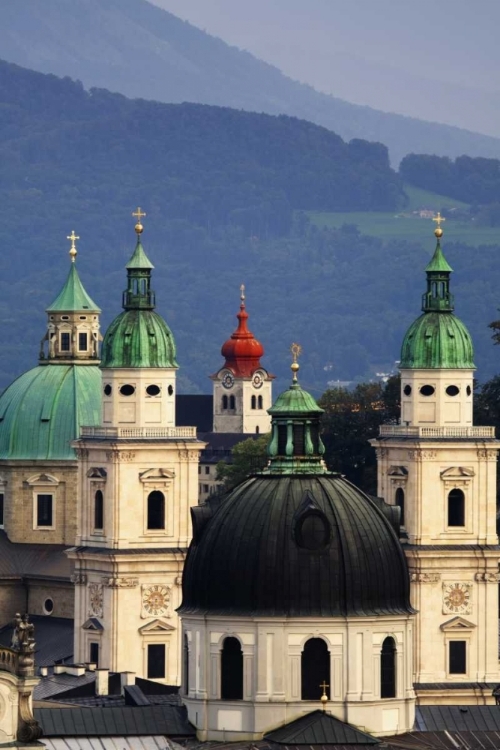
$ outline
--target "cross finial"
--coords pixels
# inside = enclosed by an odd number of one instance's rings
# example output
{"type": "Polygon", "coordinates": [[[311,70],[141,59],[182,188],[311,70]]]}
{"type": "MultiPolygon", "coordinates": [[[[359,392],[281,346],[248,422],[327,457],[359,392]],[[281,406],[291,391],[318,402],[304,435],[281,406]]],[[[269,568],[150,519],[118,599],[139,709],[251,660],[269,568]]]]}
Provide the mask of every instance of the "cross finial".
{"type": "Polygon", "coordinates": [[[77,255],[76,240],[80,240],[80,237],[75,234],[74,230],[72,230],[72,232],[68,237],[67,235],[67,239],[71,241],[71,247],[69,251],[69,254],[72,262],[74,263],[77,255]]]}
{"type": "Polygon", "coordinates": [[[302,351],[302,347],[297,343],[292,343],[290,350],[292,354],[293,358],[293,363],[292,361],[291,369],[293,373],[293,382],[296,383],[297,381],[297,373],[299,369],[298,358],[302,351]]]}
{"type": "Polygon", "coordinates": [[[326,705],[328,701],[328,697],[326,693],[326,689],[330,687],[329,686],[324,679],[323,681],[320,685],[320,689],[321,687],[323,691],[320,701],[321,700],[322,705],[324,713],[326,710],[326,705]]]}
{"type": "Polygon", "coordinates": [[[142,217],[146,217],[146,213],[141,211],[141,207],[138,207],[136,211],[132,212],[132,216],[138,219],[135,225],[135,230],[138,236],[139,235],[143,232],[143,226],[141,222],[142,217]]]}
{"type": "Polygon", "coordinates": [[[241,284],[240,289],[240,298],[242,303],[244,303],[245,297],[245,285],[243,284],[241,284]]]}
{"type": "Polygon", "coordinates": [[[443,231],[441,227],[441,223],[445,221],[446,221],[445,217],[441,217],[441,215],[439,211],[438,210],[437,216],[433,217],[433,221],[437,223],[436,229],[434,231],[435,236],[439,239],[443,234],[443,231]]]}

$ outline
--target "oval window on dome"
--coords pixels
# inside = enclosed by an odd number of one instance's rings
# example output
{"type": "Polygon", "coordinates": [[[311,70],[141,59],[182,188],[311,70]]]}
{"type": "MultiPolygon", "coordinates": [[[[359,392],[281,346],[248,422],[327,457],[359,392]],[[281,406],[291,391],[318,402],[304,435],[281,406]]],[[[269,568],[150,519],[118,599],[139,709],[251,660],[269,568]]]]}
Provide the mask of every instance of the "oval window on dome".
{"type": "Polygon", "coordinates": [[[403,390],[404,395],[409,396],[411,395],[412,389],[411,385],[407,384],[405,386],[403,390]]]}
{"type": "Polygon", "coordinates": [[[455,385],[451,385],[446,388],[446,394],[449,396],[453,397],[458,395],[460,391],[459,392],[459,388],[455,385]]]}
{"type": "Polygon", "coordinates": [[[434,386],[430,385],[423,385],[420,389],[420,391],[421,395],[426,396],[431,396],[435,393],[435,389],[434,386]]]}
{"type": "Polygon", "coordinates": [[[44,610],[45,614],[52,614],[54,607],[54,603],[52,599],[51,598],[47,598],[44,602],[44,610]]]}
{"type": "Polygon", "coordinates": [[[153,397],[157,396],[161,393],[161,389],[158,385],[152,384],[147,387],[146,390],[147,395],[153,397]]]}
{"type": "Polygon", "coordinates": [[[135,386],[134,386],[130,384],[125,384],[120,387],[120,394],[124,396],[130,396],[134,394],[135,392],[135,386]]]}
{"type": "Polygon", "coordinates": [[[110,384],[106,384],[104,387],[104,393],[106,396],[110,396],[112,392],[112,387],[110,384]]]}
{"type": "Polygon", "coordinates": [[[329,525],[324,517],[318,513],[309,513],[299,521],[296,532],[296,538],[298,546],[304,549],[312,551],[317,551],[325,548],[329,542],[330,538],[330,530],[329,525]]]}
{"type": "Polygon", "coordinates": [[[472,390],[470,385],[468,385],[466,389],[466,392],[467,396],[470,396],[472,392],[472,390]]]}

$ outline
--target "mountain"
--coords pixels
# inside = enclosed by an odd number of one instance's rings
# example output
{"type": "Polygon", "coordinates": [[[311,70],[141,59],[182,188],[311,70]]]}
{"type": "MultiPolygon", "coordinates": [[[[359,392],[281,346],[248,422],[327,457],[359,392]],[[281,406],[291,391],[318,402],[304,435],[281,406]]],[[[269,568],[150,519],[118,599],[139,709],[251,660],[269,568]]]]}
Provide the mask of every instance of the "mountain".
{"type": "Polygon", "coordinates": [[[278,69],[205,33],[171,14],[143,0],[42,0],[17,0],[2,7],[2,57],[7,60],[43,72],[80,79],[86,87],[108,88],[131,97],[142,97],[170,103],[194,102],[276,114],[285,114],[309,120],[334,131],[346,140],[357,138],[387,143],[393,164],[410,152],[438,154],[454,157],[465,153],[471,156],[500,157],[500,140],[461,129],[379,111],[320,93],[283,75],[278,69]]]}
{"type": "MultiPolygon", "coordinates": [[[[350,221],[338,229],[315,227],[303,209],[396,209],[403,197],[400,178],[389,166],[386,148],[357,139],[349,144],[324,128],[299,120],[194,104],[174,105],[135,100],[101,90],[86,92],[81,84],[0,63],[0,248],[0,388],[35,363],[46,326],[44,311],[62,288],[69,264],[67,235],[74,229],[79,236],[77,264],[84,286],[103,310],[102,329],[119,313],[126,266],[135,243],[131,213],[139,204],[147,212],[143,244],[155,267],[153,281],[159,310],[172,329],[178,348],[180,392],[209,392],[211,385],[208,375],[221,366],[220,347],[235,327],[241,282],[246,284],[250,326],[266,349],[263,365],[278,375],[277,392],[289,381],[290,343],[302,343],[301,382],[319,397],[329,380],[364,378],[393,367],[405,329],[419,313],[425,266],[434,243],[431,226],[421,224],[426,246],[414,241],[386,241],[361,234],[350,221]]],[[[452,281],[459,315],[471,326],[481,380],[497,369],[487,323],[498,317],[497,264],[499,245],[477,249],[446,243],[446,256],[456,272],[452,281]]]]}

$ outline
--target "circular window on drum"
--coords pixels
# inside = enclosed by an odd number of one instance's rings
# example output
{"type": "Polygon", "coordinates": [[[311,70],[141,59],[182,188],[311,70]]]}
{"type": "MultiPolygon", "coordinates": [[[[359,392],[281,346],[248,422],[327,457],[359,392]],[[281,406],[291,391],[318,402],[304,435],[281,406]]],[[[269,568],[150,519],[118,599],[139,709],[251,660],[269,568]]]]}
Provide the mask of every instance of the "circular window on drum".
{"type": "Polygon", "coordinates": [[[47,598],[44,602],[43,608],[46,615],[50,615],[53,613],[54,607],[54,603],[52,599],[51,598],[47,598]]]}
{"type": "Polygon", "coordinates": [[[411,385],[407,384],[406,386],[405,384],[403,391],[404,395],[409,396],[411,395],[412,390],[411,385]]]}
{"type": "Polygon", "coordinates": [[[135,392],[135,386],[131,384],[125,384],[120,387],[120,394],[124,396],[130,396],[134,394],[135,392]]]}
{"type": "Polygon", "coordinates": [[[435,393],[435,389],[434,386],[426,384],[421,387],[420,390],[421,395],[428,397],[433,395],[435,393]]]}
{"type": "Polygon", "coordinates": [[[460,392],[459,388],[455,385],[449,385],[446,389],[446,394],[451,397],[457,396],[460,392]]]}
{"type": "Polygon", "coordinates": [[[309,513],[303,517],[299,521],[296,528],[296,539],[298,546],[305,550],[314,551],[319,551],[325,548],[328,544],[330,540],[330,527],[326,519],[320,513],[309,513]]]}
{"type": "Polygon", "coordinates": [[[147,385],[146,391],[147,395],[151,397],[155,397],[159,396],[161,392],[161,388],[158,385],[152,384],[148,386],[147,385]]]}
{"type": "Polygon", "coordinates": [[[110,396],[112,392],[112,387],[110,384],[106,384],[104,387],[104,393],[106,396],[110,396]]]}

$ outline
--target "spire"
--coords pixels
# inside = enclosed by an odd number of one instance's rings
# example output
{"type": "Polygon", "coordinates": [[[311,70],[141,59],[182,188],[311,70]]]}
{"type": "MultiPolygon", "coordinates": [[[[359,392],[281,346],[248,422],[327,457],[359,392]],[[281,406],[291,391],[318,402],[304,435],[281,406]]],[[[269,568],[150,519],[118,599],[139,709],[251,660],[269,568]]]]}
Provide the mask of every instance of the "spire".
{"type": "Polygon", "coordinates": [[[323,474],[327,472],[323,457],[325,449],[320,436],[320,421],[324,410],[319,407],[313,397],[302,389],[298,381],[298,372],[300,368],[297,360],[301,352],[301,346],[295,343],[291,347],[293,361],[291,365],[292,383],[288,389],[278,397],[275,403],[268,411],[272,418],[272,429],[268,449],[270,464],[264,472],[274,474],[295,474],[308,473],[323,474]]]}
{"type": "Polygon", "coordinates": [[[454,308],[454,299],[449,290],[450,282],[450,275],[453,270],[447,261],[442,251],[440,241],[443,234],[441,223],[446,220],[438,212],[437,216],[432,220],[438,223],[434,233],[437,240],[436,248],[433,257],[425,269],[427,276],[427,289],[422,298],[422,310],[425,312],[452,312],[454,308]]]}
{"type": "Polygon", "coordinates": [[[127,273],[127,289],[123,294],[123,306],[125,310],[142,309],[147,309],[152,310],[155,306],[155,293],[150,289],[151,275],[151,271],[154,267],[148,258],[144,250],[141,242],[141,238],[144,228],[140,220],[146,214],[139,209],[131,214],[138,219],[135,225],[135,231],[137,236],[137,240],[135,249],[130,260],[126,265],[127,273]]]}
{"type": "Polygon", "coordinates": [[[237,314],[238,324],[236,329],[228,340],[223,345],[220,352],[225,359],[224,367],[230,369],[233,373],[235,377],[251,377],[256,370],[262,367],[260,360],[264,353],[264,349],[262,345],[248,328],[247,323],[249,316],[245,304],[245,287],[242,283],[240,287],[240,308],[237,314]]]}
{"type": "Polygon", "coordinates": [[[52,303],[46,310],[47,313],[54,312],[72,312],[83,311],[101,312],[100,308],[93,301],[87,293],[83,286],[78,274],[75,263],[77,252],[75,241],[80,238],[73,232],[67,237],[72,243],[69,253],[71,260],[71,265],[69,273],[65,283],[60,293],[52,303]]]}

